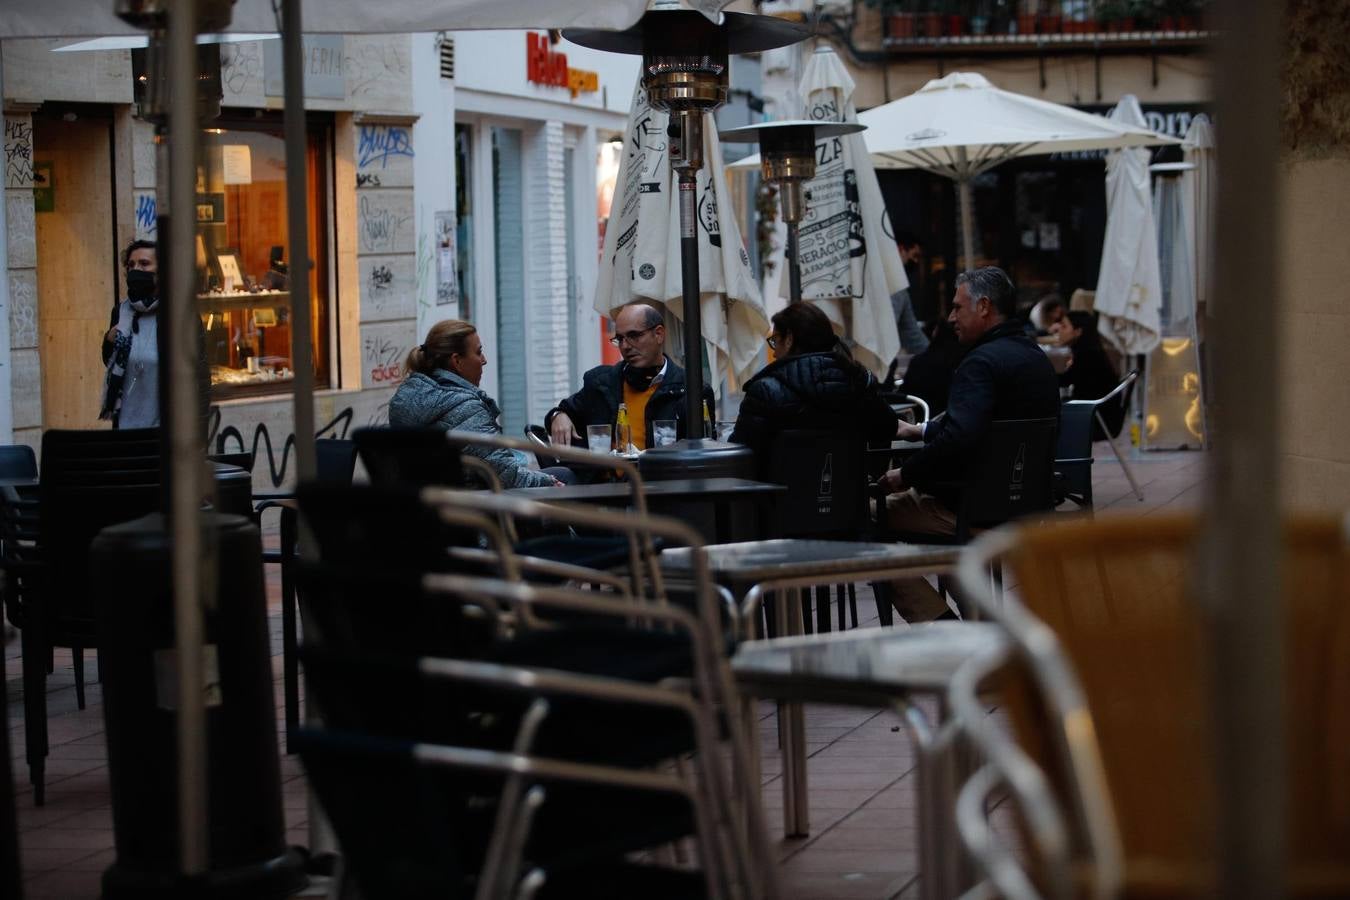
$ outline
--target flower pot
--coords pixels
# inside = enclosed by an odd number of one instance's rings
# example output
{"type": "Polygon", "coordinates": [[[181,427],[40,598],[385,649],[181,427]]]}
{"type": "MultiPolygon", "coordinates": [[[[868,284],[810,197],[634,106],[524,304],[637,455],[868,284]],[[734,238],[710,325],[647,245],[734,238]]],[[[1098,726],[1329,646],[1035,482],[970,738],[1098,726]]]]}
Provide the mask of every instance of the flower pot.
{"type": "Polygon", "coordinates": [[[987,35],[989,28],[989,17],[984,15],[975,15],[970,17],[969,22],[969,30],[971,35],[987,35]]]}
{"type": "Polygon", "coordinates": [[[1057,14],[1044,14],[1039,17],[1038,26],[1039,32],[1043,34],[1056,34],[1060,33],[1062,26],[1062,16],[1057,14]]]}
{"type": "Polygon", "coordinates": [[[1177,28],[1181,31],[1190,31],[1199,30],[1201,24],[1198,17],[1193,15],[1180,15],[1177,20],[1177,28]]]}
{"type": "Polygon", "coordinates": [[[888,18],[888,34],[892,39],[909,40],[915,37],[915,14],[907,12],[891,14],[888,18]]]}
{"type": "Polygon", "coordinates": [[[1172,31],[1176,30],[1176,21],[1174,17],[1170,15],[1166,15],[1161,18],[1159,25],[1161,31],[1172,31]]]}
{"type": "Polygon", "coordinates": [[[942,22],[943,16],[938,13],[931,12],[922,14],[921,18],[924,37],[931,39],[941,37],[942,35],[942,22]]]}
{"type": "Polygon", "coordinates": [[[1135,24],[1132,17],[1124,17],[1110,21],[1107,26],[1108,30],[1116,33],[1131,32],[1135,30],[1135,24]]]}
{"type": "Polygon", "coordinates": [[[965,34],[965,16],[958,14],[950,14],[946,16],[946,34],[949,36],[959,36],[965,34]]]}
{"type": "Polygon", "coordinates": [[[1036,29],[1036,15],[1032,14],[1018,14],[1016,23],[1017,33],[1022,34],[1034,34],[1036,29]]]}

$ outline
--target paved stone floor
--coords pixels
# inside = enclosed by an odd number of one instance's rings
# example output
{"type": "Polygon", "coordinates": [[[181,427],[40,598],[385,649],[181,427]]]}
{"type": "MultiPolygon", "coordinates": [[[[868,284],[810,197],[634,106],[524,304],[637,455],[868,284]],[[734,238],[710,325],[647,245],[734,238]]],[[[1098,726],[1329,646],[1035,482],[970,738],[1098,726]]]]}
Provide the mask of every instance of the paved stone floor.
{"type": "MultiPolygon", "coordinates": [[[[807,706],[808,765],[812,832],[808,838],[781,840],[781,785],[773,706],[761,704],[760,739],[763,757],[763,801],[788,898],[909,898],[918,896],[917,832],[914,822],[914,757],[909,737],[894,712],[823,706],[807,706]]],[[[70,652],[57,650],[54,674],[48,678],[49,744],[46,805],[35,808],[25,763],[19,645],[17,636],[4,647],[10,743],[18,805],[24,896],[29,900],[97,898],[100,874],[115,858],[100,685],[89,683],[87,709],[76,710],[70,652]]],[[[1138,502],[1104,442],[1096,447],[1095,486],[1098,511],[1146,514],[1197,507],[1201,501],[1205,454],[1194,452],[1136,454],[1131,461],[1146,498],[1138,502]]],[[[309,843],[305,777],[297,758],[282,755],[283,806],[290,843],[302,845],[309,843]]],[[[279,586],[274,567],[268,567],[277,710],[281,710],[279,586]]],[[[871,594],[864,589],[858,597],[862,625],[877,625],[871,594]]],[[[96,672],[93,653],[87,654],[86,674],[91,680],[96,672]]]]}

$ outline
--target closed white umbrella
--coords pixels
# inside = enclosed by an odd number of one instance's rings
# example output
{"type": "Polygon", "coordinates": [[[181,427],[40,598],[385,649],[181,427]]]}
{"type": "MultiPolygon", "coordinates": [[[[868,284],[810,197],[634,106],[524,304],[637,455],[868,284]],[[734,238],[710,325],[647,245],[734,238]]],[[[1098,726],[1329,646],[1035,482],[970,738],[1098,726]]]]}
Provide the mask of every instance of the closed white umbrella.
{"type": "MultiPolygon", "coordinates": [[[[683,319],[682,280],[676,175],[668,162],[668,114],[651,106],[640,84],[636,89],[624,137],[625,152],[620,164],[610,221],[607,225],[594,306],[604,316],[630,301],[647,300],[662,305],[677,318],[683,319]]],[[[718,166],[704,166],[698,171],[696,198],[700,304],[704,340],[717,349],[719,366],[725,362],[738,377],[748,377],[768,329],[768,320],[735,217],[718,215],[730,202],[724,171],[718,166]]],[[[721,159],[720,145],[712,115],[705,114],[704,159],[721,159]]],[[[673,339],[680,329],[667,329],[673,339]]]]}
{"type": "Polygon", "coordinates": [[[1129,126],[1058,104],[996,88],[980,74],[956,72],[932,81],[913,94],[861,113],[857,120],[869,128],[863,135],[876,168],[918,168],[949,177],[957,182],[965,266],[971,266],[973,237],[970,182],[973,178],[1012,158],[1071,151],[1151,146],[1178,142],[1144,127],[1129,126]]]}
{"type": "MultiPolygon", "coordinates": [[[[850,340],[856,359],[881,378],[901,346],[889,296],[909,286],[894,238],[894,233],[862,132],[817,140],[817,176],[804,185],[805,213],[799,232],[802,299],[812,301],[830,317],[836,331],[850,340]]],[[[802,118],[817,122],[857,123],[858,117],[852,98],[856,84],[833,49],[822,45],[809,57],[798,89],[803,102],[802,118]]],[[[783,306],[783,297],[766,298],[766,306],[774,313],[783,306]]],[[[775,261],[782,265],[782,252],[775,261]]]]}
{"type": "MultiPolygon", "coordinates": [[[[1098,329],[1101,335],[1124,354],[1145,354],[1159,344],[1162,289],[1149,169],[1149,151],[1142,149],[1121,149],[1110,154],[1106,162],[1107,220],[1094,306],[1099,316],[1098,329]]],[[[1111,120],[1126,127],[1147,129],[1137,98],[1127,94],[1109,114],[1111,120]]]]}

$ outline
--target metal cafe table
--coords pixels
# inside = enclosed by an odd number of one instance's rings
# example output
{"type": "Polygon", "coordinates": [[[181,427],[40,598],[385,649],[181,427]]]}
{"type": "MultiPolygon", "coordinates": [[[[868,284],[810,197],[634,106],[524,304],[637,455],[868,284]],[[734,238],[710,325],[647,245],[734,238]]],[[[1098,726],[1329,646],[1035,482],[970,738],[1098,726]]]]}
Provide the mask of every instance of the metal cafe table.
{"type": "MultiPolygon", "coordinates": [[[[685,522],[698,531],[710,542],[757,538],[767,526],[774,499],[787,490],[783,485],[738,478],[715,477],[696,479],[644,480],[642,486],[650,513],[670,516],[685,522]]],[[[546,503],[592,503],[609,506],[626,507],[631,504],[633,493],[631,485],[621,482],[560,486],[559,487],[515,488],[503,493],[546,503]]]]}
{"type": "MultiPolygon", "coordinates": [[[[728,587],[736,598],[739,620],[736,624],[738,640],[755,637],[764,595],[773,593],[776,619],[785,636],[802,635],[800,591],[827,582],[853,582],[920,576],[945,572],[954,566],[959,548],[895,543],[873,543],[800,539],[776,539],[706,546],[705,550],[710,574],[720,584],[728,587]]],[[[778,708],[783,741],[785,833],[792,836],[809,833],[806,786],[804,724],[799,702],[782,702],[778,708]]],[[[677,548],[662,551],[661,566],[672,582],[691,570],[690,550],[677,548]]]]}
{"type": "MultiPolygon", "coordinates": [[[[739,686],[750,695],[800,703],[805,701],[861,706],[893,706],[900,712],[917,746],[918,821],[922,896],[929,898],[957,897],[969,881],[963,874],[954,811],[957,788],[968,774],[969,762],[946,726],[945,696],[954,674],[963,663],[1007,645],[1002,628],[987,622],[936,622],[912,627],[879,628],[742,643],[731,663],[739,686]],[[934,722],[912,701],[924,697],[937,698],[939,713],[934,722]]],[[[788,781],[787,755],[790,743],[784,742],[784,794],[793,794],[804,834],[807,798],[804,754],[799,756],[791,785],[788,781]]]]}

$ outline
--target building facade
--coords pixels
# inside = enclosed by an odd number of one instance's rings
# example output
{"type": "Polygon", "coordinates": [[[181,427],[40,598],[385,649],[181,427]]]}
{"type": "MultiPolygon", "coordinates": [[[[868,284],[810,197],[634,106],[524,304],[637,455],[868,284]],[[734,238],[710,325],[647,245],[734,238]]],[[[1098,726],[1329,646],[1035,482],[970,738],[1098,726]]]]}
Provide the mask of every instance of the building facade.
{"type": "MultiPolygon", "coordinates": [[[[634,60],[569,47],[562,52],[544,32],[305,37],[308,224],[316,418],[320,436],[343,436],[356,426],[382,424],[405,357],[434,321],[465,317],[479,325],[490,361],[482,386],[502,401],[508,434],[537,419],[601,356],[601,321],[591,310],[599,232],[597,157],[622,128],[638,67],[634,60]]],[[[96,428],[105,370],[98,351],[115,305],[125,296],[119,254],[130,240],[157,238],[158,137],[138,111],[137,80],[146,73],[141,50],[58,51],[70,41],[24,40],[0,44],[6,167],[3,245],[10,304],[0,370],[9,376],[0,441],[38,445],[44,428],[96,428]]],[[[211,375],[210,449],[256,451],[255,484],[280,484],[293,476],[287,445],[293,432],[289,289],[300,268],[291,266],[286,217],[280,42],[274,39],[220,45],[221,114],[205,125],[197,167],[197,299],[211,375]]]]}

